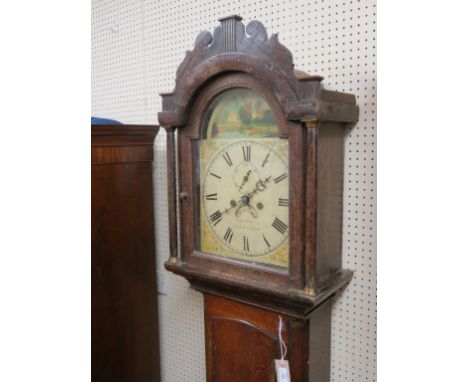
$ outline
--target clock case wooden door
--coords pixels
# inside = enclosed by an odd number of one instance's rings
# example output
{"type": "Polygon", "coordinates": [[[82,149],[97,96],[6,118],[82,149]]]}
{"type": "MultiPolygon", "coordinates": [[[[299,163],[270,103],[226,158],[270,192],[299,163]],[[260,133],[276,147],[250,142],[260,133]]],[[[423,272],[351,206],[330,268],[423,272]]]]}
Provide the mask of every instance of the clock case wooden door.
{"type": "MultiPolygon", "coordinates": [[[[306,370],[314,346],[329,346],[329,334],[324,336],[330,321],[330,297],[349,282],[353,272],[341,269],[343,162],[343,145],[347,126],[357,121],[358,109],[353,95],[325,90],[321,84],[322,77],[314,76],[295,70],[291,53],[279,42],[276,34],[269,38],[263,26],[259,21],[252,21],[245,27],[238,15],[220,19],[221,25],[212,33],[204,31],[197,37],[193,51],[189,52],[177,70],[176,85],[173,92],[161,94],[163,101],[163,111],[159,113],[159,122],[166,130],[167,136],[170,248],[170,257],[166,264],[167,269],[186,278],[194,288],[205,294],[208,380],[224,380],[216,373],[213,349],[218,349],[217,358],[222,353],[221,344],[227,344],[218,335],[230,332],[213,326],[223,314],[213,307],[225,305],[226,311],[247,312],[230,318],[232,322],[245,322],[260,333],[269,333],[274,339],[269,346],[273,347],[277,338],[271,326],[263,327],[253,317],[265,316],[265,322],[276,322],[278,314],[285,315],[288,346],[296,358],[290,362],[300,364],[293,373],[307,381],[306,370]],[[280,137],[289,140],[289,268],[285,269],[226,258],[202,252],[197,239],[197,215],[200,209],[197,186],[196,141],[203,138],[203,119],[212,100],[226,89],[245,88],[253,90],[267,102],[276,117],[280,137]],[[308,328],[314,323],[323,330],[314,337],[314,328],[308,328]],[[304,345],[292,346],[301,336],[305,336],[304,345]],[[299,361],[297,351],[308,353],[299,361]],[[244,309],[232,307],[238,303],[246,304],[244,309]],[[177,221],[177,207],[181,216],[177,221]],[[309,344],[311,337],[318,340],[309,344]],[[296,332],[293,327],[303,328],[296,332]]],[[[242,358],[236,357],[235,368],[242,367],[242,358]]],[[[316,373],[316,378],[309,376],[309,380],[327,380],[316,373]]],[[[259,369],[251,365],[257,371],[263,368],[272,369],[268,364],[259,369]]]]}

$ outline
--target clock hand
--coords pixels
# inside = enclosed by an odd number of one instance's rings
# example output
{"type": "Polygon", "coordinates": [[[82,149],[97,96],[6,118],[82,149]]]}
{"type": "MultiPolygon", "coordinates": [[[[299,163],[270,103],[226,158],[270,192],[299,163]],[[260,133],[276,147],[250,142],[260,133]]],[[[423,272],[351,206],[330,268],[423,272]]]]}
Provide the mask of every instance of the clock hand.
{"type": "Polygon", "coordinates": [[[250,174],[251,174],[252,170],[249,170],[245,176],[243,177],[243,181],[239,189],[240,190],[242,189],[246,182],[248,182],[250,174]]]}
{"type": "Polygon", "coordinates": [[[241,203],[237,208],[236,211],[236,216],[240,216],[240,210],[244,207],[249,207],[249,211],[255,219],[258,215],[256,209],[250,205],[251,200],[254,195],[258,192],[261,192],[265,190],[267,184],[270,180],[272,176],[268,176],[264,181],[260,180],[256,183],[255,188],[254,190],[249,193],[246,194],[241,197],[240,201],[238,201],[234,207],[241,203]]]}
{"type": "Polygon", "coordinates": [[[247,196],[247,203],[251,201],[250,200],[256,193],[260,191],[261,192],[265,190],[268,182],[270,181],[271,177],[270,175],[269,177],[265,178],[265,180],[264,181],[260,180],[257,182],[253,191],[243,196],[247,196]]]}
{"type": "Polygon", "coordinates": [[[260,191],[261,192],[265,190],[266,186],[266,184],[270,181],[271,177],[272,176],[268,176],[264,181],[261,180],[257,182],[255,187],[254,190],[249,193],[243,195],[237,202],[233,203],[232,202],[230,207],[225,209],[220,213],[225,214],[227,214],[233,209],[237,207],[236,214],[237,217],[237,212],[240,208],[244,206],[248,206],[256,212],[255,208],[250,205],[250,200],[256,193],[260,191]]]}
{"type": "Polygon", "coordinates": [[[235,203],[232,199],[230,207],[225,209],[221,212],[221,214],[225,214],[229,213],[232,209],[237,207],[240,202],[241,204],[242,200],[240,200],[236,202],[235,203]]]}
{"type": "Polygon", "coordinates": [[[228,208],[224,209],[221,213],[221,214],[225,214],[229,213],[231,209],[235,208],[237,205],[237,204],[233,206],[231,206],[228,208]]]}

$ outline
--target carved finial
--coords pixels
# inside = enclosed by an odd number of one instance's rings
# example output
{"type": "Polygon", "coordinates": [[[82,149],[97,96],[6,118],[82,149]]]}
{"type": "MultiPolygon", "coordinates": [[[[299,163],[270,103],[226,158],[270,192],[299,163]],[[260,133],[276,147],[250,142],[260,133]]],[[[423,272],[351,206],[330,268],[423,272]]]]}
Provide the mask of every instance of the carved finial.
{"type": "Polygon", "coordinates": [[[237,50],[236,38],[237,30],[237,24],[241,22],[242,19],[243,18],[237,15],[228,16],[218,19],[221,23],[221,28],[224,40],[224,48],[225,52],[233,52],[237,50]]]}
{"type": "Polygon", "coordinates": [[[231,15],[229,16],[223,17],[218,19],[218,21],[222,23],[227,21],[230,20],[242,21],[243,18],[241,16],[237,15],[231,15]]]}

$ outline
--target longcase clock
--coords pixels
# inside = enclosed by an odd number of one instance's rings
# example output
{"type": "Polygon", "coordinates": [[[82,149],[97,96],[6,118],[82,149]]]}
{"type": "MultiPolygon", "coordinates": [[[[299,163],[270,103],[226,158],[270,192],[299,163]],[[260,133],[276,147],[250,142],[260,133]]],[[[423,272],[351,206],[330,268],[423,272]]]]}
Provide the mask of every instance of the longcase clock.
{"type": "Polygon", "coordinates": [[[277,34],[269,37],[260,21],[252,21],[245,27],[238,15],[220,19],[221,24],[213,33],[202,31],[196,39],[193,51],[189,51],[177,70],[175,91],[162,94],[163,111],[159,113],[159,122],[167,132],[170,244],[170,257],[166,264],[167,269],[186,278],[194,289],[204,294],[207,381],[211,382],[272,381],[276,378],[274,360],[281,357],[281,341],[285,342],[292,381],[328,382],[330,374],[330,341],[331,297],[351,280],[352,272],[341,268],[343,165],[343,145],[347,126],[357,121],[358,109],[353,95],[325,90],[321,84],[322,78],[295,70],[291,53],[279,43],[277,34]]]}

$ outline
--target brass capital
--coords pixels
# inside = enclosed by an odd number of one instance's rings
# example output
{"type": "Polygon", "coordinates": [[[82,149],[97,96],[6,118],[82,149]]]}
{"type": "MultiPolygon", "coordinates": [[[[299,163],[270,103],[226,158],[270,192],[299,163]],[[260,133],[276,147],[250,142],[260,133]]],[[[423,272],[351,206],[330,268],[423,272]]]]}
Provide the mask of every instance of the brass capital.
{"type": "Polygon", "coordinates": [[[307,128],[316,128],[318,125],[317,121],[305,121],[305,124],[307,128]]]}

